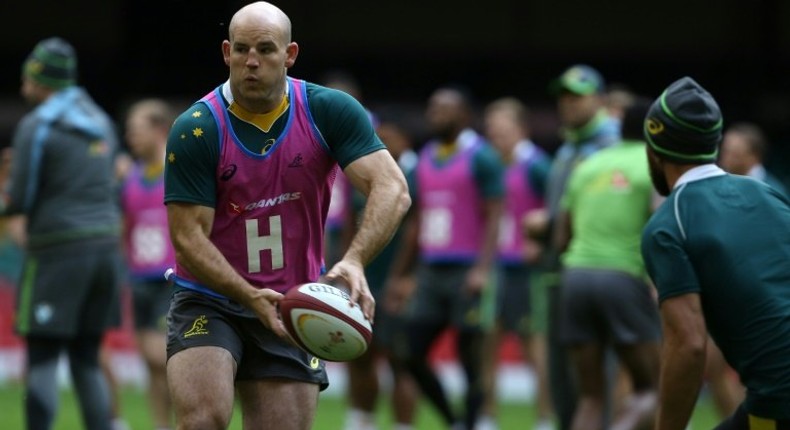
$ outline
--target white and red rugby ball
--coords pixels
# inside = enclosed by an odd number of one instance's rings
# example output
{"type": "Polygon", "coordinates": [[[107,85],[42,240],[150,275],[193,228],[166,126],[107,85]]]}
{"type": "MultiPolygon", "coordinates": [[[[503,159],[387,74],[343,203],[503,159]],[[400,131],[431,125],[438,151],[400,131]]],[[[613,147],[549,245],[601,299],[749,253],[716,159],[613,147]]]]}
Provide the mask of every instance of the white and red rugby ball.
{"type": "Polygon", "coordinates": [[[348,361],[360,357],[367,349],[372,339],[372,327],[369,321],[365,318],[359,305],[351,303],[349,294],[343,290],[327,284],[314,282],[299,285],[287,291],[279,303],[280,315],[289,334],[302,348],[319,358],[329,361],[348,361]]]}

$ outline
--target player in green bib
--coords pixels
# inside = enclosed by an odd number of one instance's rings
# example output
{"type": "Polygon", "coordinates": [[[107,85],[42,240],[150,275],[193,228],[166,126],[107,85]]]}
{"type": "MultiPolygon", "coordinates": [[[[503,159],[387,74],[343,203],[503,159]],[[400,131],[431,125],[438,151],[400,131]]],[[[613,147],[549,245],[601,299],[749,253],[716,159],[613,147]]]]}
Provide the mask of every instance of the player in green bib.
{"type": "Polygon", "coordinates": [[[600,428],[607,413],[607,349],[613,348],[630,377],[633,389],[613,423],[612,428],[624,429],[637,428],[649,422],[654,415],[658,369],[660,326],[658,311],[645,278],[644,266],[640,253],[641,232],[650,217],[654,193],[648,170],[642,134],[643,119],[650,105],[650,100],[639,100],[625,110],[622,128],[623,141],[619,144],[599,151],[581,163],[573,172],[562,200],[558,226],[557,249],[567,248],[561,257],[563,263],[560,326],[561,341],[567,347],[578,385],[579,400],[573,419],[573,430],[600,428]]]}
{"type": "Polygon", "coordinates": [[[718,106],[712,96],[691,78],[685,77],[670,85],[654,103],[644,122],[652,180],[658,192],[668,196],[643,231],[642,252],[647,269],[657,288],[664,333],[656,429],[684,429],[688,423],[702,382],[708,331],[747,389],[746,399],[732,415],[716,429],[790,429],[790,201],[773,188],[755,179],[727,174],[714,164],[722,136],[722,117],[718,106]]]}

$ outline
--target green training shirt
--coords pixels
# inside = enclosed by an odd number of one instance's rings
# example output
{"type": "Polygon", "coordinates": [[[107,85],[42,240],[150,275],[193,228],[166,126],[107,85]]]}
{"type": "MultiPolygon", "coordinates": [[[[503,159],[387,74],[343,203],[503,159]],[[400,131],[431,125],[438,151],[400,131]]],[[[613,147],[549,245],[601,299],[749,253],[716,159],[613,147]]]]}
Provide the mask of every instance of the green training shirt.
{"type": "Polygon", "coordinates": [[[790,289],[790,204],[784,196],[764,183],[750,178],[726,174],[715,165],[705,165],[693,169],[682,176],[667,199],[655,213],[644,230],[642,248],[647,270],[656,285],[660,301],[684,294],[699,294],[708,330],[730,365],[736,370],[747,389],[746,410],[757,416],[776,419],[790,419],[790,289]]]}
{"type": "MultiPolygon", "coordinates": [[[[165,194],[165,202],[178,201],[214,207],[216,196],[216,171],[220,155],[219,132],[216,121],[204,103],[195,103],[177,118],[171,129],[167,147],[168,158],[172,157],[180,162],[166,164],[167,188],[165,194]]],[[[309,111],[321,137],[342,169],[358,158],[386,147],[375,133],[367,112],[359,102],[345,92],[306,82],[306,90],[309,111]]],[[[268,142],[273,142],[281,135],[289,117],[287,109],[272,125],[268,130],[264,130],[230,113],[229,118],[234,132],[247,149],[260,154],[267,148],[268,142]]],[[[223,103],[229,107],[228,99],[223,95],[223,103]]]]}
{"type": "Polygon", "coordinates": [[[560,206],[571,214],[572,236],[568,249],[561,257],[565,268],[598,268],[624,271],[638,277],[644,276],[644,266],[640,252],[640,243],[642,230],[650,216],[653,187],[650,179],[644,143],[637,141],[625,141],[620,144],[599,151],[581,163],[572,173],[560,206]]]}

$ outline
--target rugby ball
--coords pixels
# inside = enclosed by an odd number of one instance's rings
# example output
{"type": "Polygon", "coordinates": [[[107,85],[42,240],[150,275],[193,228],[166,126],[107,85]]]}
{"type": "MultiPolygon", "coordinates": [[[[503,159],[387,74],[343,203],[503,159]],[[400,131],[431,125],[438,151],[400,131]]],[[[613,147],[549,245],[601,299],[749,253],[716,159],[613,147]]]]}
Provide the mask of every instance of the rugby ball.
{"type": "Polygon", "coordinates": [[[291,337],[304,349],[319,358],[329,361],[349,361],[359,357],[368,349],[372,336],[372,328],[370,322],[365,318],[359,305],[351,302],[349,294],[341,289],[327,284],[314,282],[302,284],[288,290],[278,304],[282,320],[291,337]]]}

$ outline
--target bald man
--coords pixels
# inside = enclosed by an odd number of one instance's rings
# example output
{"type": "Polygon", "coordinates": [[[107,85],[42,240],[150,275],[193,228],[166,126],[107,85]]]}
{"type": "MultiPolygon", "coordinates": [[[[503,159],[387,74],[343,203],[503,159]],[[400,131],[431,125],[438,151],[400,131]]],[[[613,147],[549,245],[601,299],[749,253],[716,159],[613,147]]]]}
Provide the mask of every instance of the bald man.
{"type": "Polygon", "coordinates": [[[787,189],[779,179],[767,171],[763,163],[768,147],[767,140],[762,130],[756,124],[741,122],[730,125],[724,134],[719,157],[719,165],[726,171],[733,174],[749,176],[766,183],[785,195],[788,195],[787,189]]]}
{"type": "Polygon", "coordinates": [[[238,393],[245,428],[309,429],[313,423],[319,392],[329,384],[323,362],[291,344],[275,307],[287,290],[301,283],[318,280],[322,272],[324,227],[332,185],[339,168],[366,198],[365,216],[343,257],[327,272],[326,279],[348,284],[352,301],[358,302],[367,318],[373,320],[374,302],[362,269],[389,240],[411,202],[402,171],[378,138],[363,107],[347,93],[288,77],[287,70],[294,65],[300,48],[291,39],[291,21],[281,10],[267,2],[255,2],[240,9],[229,22],[229,39],[222,42],[222,54],[230,72],[226,80],[178,117],[168,138],[165,178],[165,194],[172,242],[176,251],[174,290],[168,317],[167,373],[178,429],[226,429],[232,416],[234,393],[238,393]]]}

